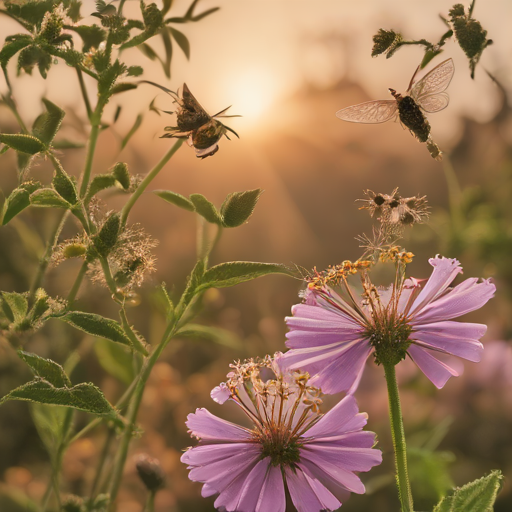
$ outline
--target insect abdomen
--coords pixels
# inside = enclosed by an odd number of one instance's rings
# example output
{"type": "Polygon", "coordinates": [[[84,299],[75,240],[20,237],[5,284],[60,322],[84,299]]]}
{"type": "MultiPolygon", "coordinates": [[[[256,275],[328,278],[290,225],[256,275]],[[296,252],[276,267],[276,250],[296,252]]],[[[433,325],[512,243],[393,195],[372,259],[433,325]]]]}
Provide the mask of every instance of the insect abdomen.
{"type": "Polygon", "coordinates": [[[413,132],[420,142],[426,142],[429,137],[430,131],[430,125],[429,123],[412,97],[408,96],[404,96],[397,100],[398,104],[399,117],[402,123],[413,132]]]}

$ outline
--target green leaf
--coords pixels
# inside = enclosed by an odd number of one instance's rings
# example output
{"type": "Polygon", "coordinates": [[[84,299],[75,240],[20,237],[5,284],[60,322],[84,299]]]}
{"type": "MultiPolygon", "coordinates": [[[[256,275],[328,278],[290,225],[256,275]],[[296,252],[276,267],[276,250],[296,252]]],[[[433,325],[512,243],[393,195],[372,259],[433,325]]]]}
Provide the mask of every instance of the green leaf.
{"type": "Polygon", "coordinates": [[[132,127],[123,139],[121,145],[121,149],[123,149],[129,141],[131,138],[140,127],[142,123],[143,118],[143,114],[138,114],[138,115],[132,127]]]}
{"type": "Polygon", "coordinates": [[[221,288],[228,287],[260,277],[265,275],[279,273],[294,276],[294,272],[288,267],[282,264],[235,261],[220,264],[212,267],[205,271],[201,279],[200,284],[197,289],[201,290],[213,287],[221,288]]]}
{"type": "Polygon", "coordinates": [[[205,269],[205,265],[204,260],[200,259],[197,262],[194,268],[189,276],[187,283],[186,288],[180,300],[180,304],[186,307],[194,297],[196,295],[199,284],[200,286],[205,269]]]}
{"type": "Polygon", "coordinates": [[[28,309],[28,304],[27,300],[25,296],[19,293],[13,292],[2,292],[1,295],[4,304],[8,307],[11,314],[9,316],[10,320],[16,323],[23,321],[26,316],[28,309]]]}
{"type": "Polygon", "coordinates": [[[131,384],[135,376],[133,365],[133,355],[128,349],[118,344],[110,343],[109,341],[100,339],[94,344],[94,348],[97,357],[100,364],[108,373],[127,385],[131,384]]]}
{"type": "Polygon", "coordinates": [[[142,75],[143,73],[143,68],[140,66],[129,66],[127,70],[127,76],[132,76],[136,77],[142,75]]]}
{"type": "Polygon", "coordinates": [[[63,425],[65,421],[66,413],[67,409],[59,407],[53,407],[49,405],[37,403],[32,403],[30,408],[33,421],[38,433],[48,452],[53,454],[62,440],[63,429],[63,425]]]}
{"type": "Polygon", "coordinates": [[[257,202],[262,192],[261,188],[242,192],[236,192],[229,195],[221,206],[221,213],[223,220],[223,225],[226,227],[236,227],[248,221],[253,212],[257,202]]]}
{"type": "Polygon", "coordinates": [[[71,208],[71,204],[62,198],[55,190],[47,188],[43,188],[36,191],[30,195],[30,201],[31,205],[41,207],[51,207],[64,208],[68,209],[71,208]]]}
{"type": "Polygon", "coordinates": [[[43,358],[34,354],[22,351],[18,351],[19,357],[27,363],[35,373],[35,375],[44,379],[57,388],[71,387],[71,383],[62,366],[52,360],[43,358]]]}
{"type": "Polygon", "coordinates": [[[130,346],[132,345],[130,340],[124,332],[120,324],[114,320],[106,318],[96,314],[77,311],[69,312],[59,318],[76,328],[92,335],[125,345],[130,346]]]}
{"type": "Polygon", "coordinates": [[[115,178],[121,185],[125,190],[129,189],[131,184],[130,181],[130,176],[127,164],[123,162],[119,162],[115,164],[112,173],[115,178]]]}
{"type": "Polygon", "coordinates": [[[97,25],[84,26],[67,26],[66,24],[65,28],[74,31],[79,34],[83,41],[83,47],[82,52],[88,52],[92,48],[98,48],[101,42],[105,41],[107,35],[106,31],[97,25]]]}
{"type": "Polygon", "coordinates": [[[6,41],[0,53],[0,63],[4,68],[11,58],[17,53],[24,48],[32,43],[32,38],[30,35],[22,34],[17,34],[15,38],[12,35],[10,41],[6,41]]]}
{"type": "Polygon", "coordinates": [[[52,145],[53,147],[54,148],[59,150],[70,149],[80,149],[85,147],[85,143],[81,142],[74,142],[67,139],[60,139],[62,140],[54,141],[52,145]]]}
{"type": "Polygon", "coordinates": [[[187,58],[188,59],[190,59],[190,44],[186,36],[181,32],[171,27],[169,27],[171,33],[176,42],[182,50],[187,58]]]}
{"type": "Polygon", "coordinates": [[[207,200],[203,195],[199,194],[193,194],[188,197],[193,204],[197,213],[205,218],[208,222],[220,225],[222,222],[222,218],[220,214],[214,205],[207,200]]]}
{"type": "Polygon", "coordinates": [[[0,141],[14,150],[32,155],[36,154],[40,152],[45,151],[46,148],[43,142],[32,135],[26,134],[0,134],[0,141]]]}
{"type": "Polygon", "coordinates": [[[60,127],[62,120],[65,116],[65,112],[47,99],[43,98],[43,102],[47,111],[38,116],[34,122],[32,129],[32,134],[38,139],[43,142],[46,146],[50,145],[60,127]]]}
{"type": "Polygon", "coordinates": [[[70,204],[72,205],[76,204],[77,200],[77,192],[75,184],[70,177],[60,166],[56,166],[54,178],[52,179],[52,184],[54,188],[59,195],[61,197],[70,204]]]}
{"type": "Polygon", "coordinates": [[[70,388],[57,388],[50,383],[42,379],[36,379],[25,384],[13,390],[0,400],[0,404],[10,400],[19,400],[40,403],[44,404],[64,406],[91,413],[100,416],[107,416],[113,419],[119,419],[115,410],[112,406],[106,399],[100,389],[95,386],[91,383],[82,383],[70,388]]]}
{"type": "Polygon", "coordinates": [[[171,66],[173,51],[172,42],[170,34],[170,30],[166,27],[163,27],[160,32],[164,46],[165,52],[165,61],[160,59],[164,72],[167,78],[171,78],[171,66]]]}
{"type": "Polygon", "coordinates": [[[118,237],[121,224],[120,223],[120,217],[118,213],[113,213],[104,222],[99,232],[94,238],[94,245],[99,254],[106,257],[115,245],[118,237]]]}
{"type": "Polygon", "coordinates": [[[135,90],[138,86],[134,83],[122,82],[117,84],[112,87],[111,92],[112,95],[117,94],[131,90],[135,90]]]}
{"type": "Polygon", "coordinates": [[[434,508],[434,512],[492,512],[494,503],[502,484],[503,478],[502,472],[498,470],[494,470],[487,476],[483,477],[454,490],[452,494],[442,499],[434,508]]]}
{"type": "Polygon", "coordinates": [[[40,183],[34,182],[28,182],[15,189],[14,189],[6,200],[3,207],[2,222],[3,225],[7,224],[11,219],[17,215],[27,207],[30,206],[30,194],[41,187],[40,183]]]}
{"type": "Polygon", "coordinates": [[[99,174],[95,175],[88,189],[86,201],[90,201],[91,198],[99,192],[105,189],[116,186],[116,177],[112,174],[99,174]]]}
{"type": "Polygon", "coordinates": [[[195,207],[193,203],[188,199],[180,194],[171,191],[161,190],[157,190],[153,192],[166,201],[179,207],[189,211],[195,211],[195,207]]]}
{"type": "Polygon", "coordinates": [[[228,330],[216,327],[197,324],[188,324],[178,331],[176,336],[185,336],[187,337],[204,339],[234,349],[241,349],[241,343],[238,337],[228,330]]]}

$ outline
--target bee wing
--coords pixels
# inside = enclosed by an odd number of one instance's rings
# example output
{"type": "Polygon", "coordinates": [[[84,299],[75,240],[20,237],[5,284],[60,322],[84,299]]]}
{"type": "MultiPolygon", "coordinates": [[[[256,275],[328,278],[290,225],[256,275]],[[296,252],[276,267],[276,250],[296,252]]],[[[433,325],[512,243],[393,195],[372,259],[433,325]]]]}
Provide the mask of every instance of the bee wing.
{"type": "Polygon", "coordinates": [[[360,123],[367,123],[376,124],[385,122],[394,117],[397,113],[397,104],[396,100],[376,100],[354,105],[340,110],[336,112],[336,116],[341,119],[346,121],[360,123]]]}
{"type": "Polygon", "coordinates": [[[412,86],[410,94],[417,102],[421,102],[422,97],[438,94],[446,90],[450,83],[455,70],[453,61],[451,58],[444,61],[438,65],[412,86]]]}
{"type": "Polygon", "coordinates": [[[424,96],[417,100],[418,104],[421,108],[427,112],[432,113],[440,111],[444,109],[448,106],[449,102],[449,98],[448,94],[444,93],[440,93],[436,94],[424,96]]]}

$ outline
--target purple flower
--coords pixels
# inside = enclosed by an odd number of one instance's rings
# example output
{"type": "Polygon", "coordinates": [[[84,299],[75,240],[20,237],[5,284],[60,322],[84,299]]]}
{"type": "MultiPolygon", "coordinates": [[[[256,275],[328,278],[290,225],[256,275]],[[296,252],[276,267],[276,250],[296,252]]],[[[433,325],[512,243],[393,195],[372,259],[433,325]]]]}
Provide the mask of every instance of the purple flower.
{"type": "Polygon", "coordinates": [[[351,492],[364,493],[364,485],[354,472],[367,471],[382,461],[381,451],[372,448],[375,442],[375,433],[361,430],[367,421],[367,414],[359,413],[354,397],[347,396],[325,415],[319,414],[320,390],[308,385],[308,375],[297,372],[281,372],[278,362],[282,355],[278,353],[273,359],[269,357],[259,363],[251,360],[234,365],[228,381],[212,391],[212,398],[221,404],[230,399],[237,403],[254,424],[253,428],[246,428],[221,419],[202,408],[189,415],[187,423],[191,434],[200,440],[199,445],[186,451],[181,459],[190,469],[189,479],[204,483],[201,494],[205,497],[218,494],[214,507],[227,512],[286,512],[285,485],[298,512],[336,511],[351,492]],[[265,382],[259,374],[271,370],[275,375],[265,382]]]}
{"type": "Polygon", "coordinates": [[[371,282],[366,272],[362,273],[363,301],[357,300],[345,278],[342,283],[345,287],[343,298],[326,285],[318,288],[310,285],[305,295],[305,302],[292,307],[293,316],[286,319],[289,330],[286,344],[291,350],[284,354],[282,365],[293,369],[299,368],[311,374],[310,384],[321,387],[324,393],[335,393],[341,391],[354,392],[361,378],[367,358],[373,353],[378,364],[385,362],[396,364],[408,355],[434,384],[441,389],[451,376],[458,376],[458,372],[443,360],[446,353],[476,362],[480,360],[483,348],[479,340],[488,328],[483,324],[455,322],[450,320],[482,307],[495,294],[495,285],[488,280],[480,281],[476,278],[469,278],[453,288],[448,287],[462,269],[457,260],[439,257],[428,260],[435,269],[424,285],[416,279],[405,279],[398,265],[395,285],[384,290],[377,289],[371,282]]]}

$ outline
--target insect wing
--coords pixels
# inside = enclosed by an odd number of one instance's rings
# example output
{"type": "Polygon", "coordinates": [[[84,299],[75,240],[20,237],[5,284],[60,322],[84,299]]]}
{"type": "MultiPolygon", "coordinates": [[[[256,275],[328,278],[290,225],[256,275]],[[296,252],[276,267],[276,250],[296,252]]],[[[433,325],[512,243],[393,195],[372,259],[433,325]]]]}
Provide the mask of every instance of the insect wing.
{"type": "Polygon", "coordinates": [[[422,78],[412,86],[410,95],[420,104],[423,97],[438,94],[446,90],[450,83],[455,70],[453,61],[451,58],[444,61],[434,68],[422,78]]]}
{"type": "Polygon", "coordinates": [[[376,100],[355,105],[342,109],[336,112],[337,117],[345,121],[360,123],[367,123],[376,124],[385,122],[394,117],[397,113],[397,104],[396,100],[376,100]]]}
{"type": "Polygon", "coordinates": [[[211,116],[208,114],[191,93],[187,85],[184,83],[182,97],[179,101],[181,107],[177,114],[177,124],[179,129],[184,132],[196,129],[207,123],[211,120],[211,116]]]}
{"type": "Polygon", "coordinates": [[[448,94],[444,93],[435,94],[424,96],[417,100],[420,107],[427,112],[432,113],[440,111],[444,109],[448,106],[449,102],[449,98],[448,94]]]}

